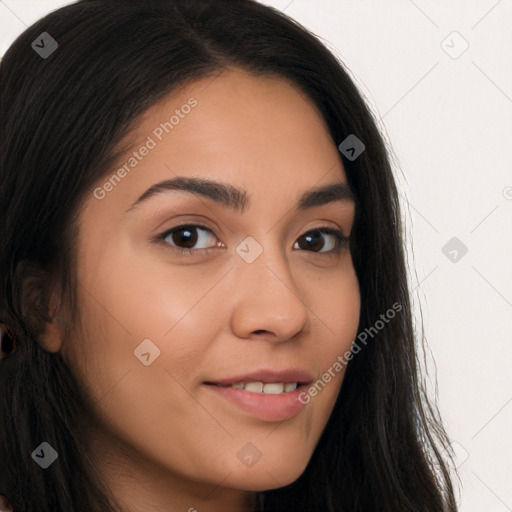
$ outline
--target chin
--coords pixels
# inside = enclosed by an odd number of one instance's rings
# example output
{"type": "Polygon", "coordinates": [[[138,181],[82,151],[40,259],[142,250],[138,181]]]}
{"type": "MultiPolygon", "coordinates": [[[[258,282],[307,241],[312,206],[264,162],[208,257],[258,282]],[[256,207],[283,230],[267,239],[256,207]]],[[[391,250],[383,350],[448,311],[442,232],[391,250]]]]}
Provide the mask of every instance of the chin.
{"type": "Polygon", "coordinates": [[[310,459],[303,462],[295,464],[289,461],[285,463],[284,462],[273,464],[259,465],[262,461],[258,463],[251,468],[238,469],[235,474],[233,473],[226,484],[231,487],[243,490],[257,492],[280,488],[289,485],[298,479],[303,473],[310,459]]]}

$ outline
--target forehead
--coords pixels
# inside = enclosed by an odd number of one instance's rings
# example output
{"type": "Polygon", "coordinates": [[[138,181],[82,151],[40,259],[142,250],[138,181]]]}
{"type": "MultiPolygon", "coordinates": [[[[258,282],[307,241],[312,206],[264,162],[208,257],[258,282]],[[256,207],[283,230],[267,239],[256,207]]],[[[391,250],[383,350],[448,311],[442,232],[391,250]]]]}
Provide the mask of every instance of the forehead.
{"type": "MultiPolygon", "coordinates": [[[[248,190],[276,190],[284,200],[287,194],[296,201],[296,192],[334,181],[346,181],[341,159],[324,120],[315,105],[299,88],[280,77],[256,76],[240,69],[228,69],[214,76],[210,76],[182,86],[170,93],[145,112],[124,140],[124,145],[129,147],[103,182],[122,168],[122,180],[115,180],[114,191],[108,197],[110,201],[133,202],[146,189],[158,182],[182,176],[191,176],[228,182],[248,190]]],[[[268,201],[271,195],[256,194],[255,200],[268,201]]]]}

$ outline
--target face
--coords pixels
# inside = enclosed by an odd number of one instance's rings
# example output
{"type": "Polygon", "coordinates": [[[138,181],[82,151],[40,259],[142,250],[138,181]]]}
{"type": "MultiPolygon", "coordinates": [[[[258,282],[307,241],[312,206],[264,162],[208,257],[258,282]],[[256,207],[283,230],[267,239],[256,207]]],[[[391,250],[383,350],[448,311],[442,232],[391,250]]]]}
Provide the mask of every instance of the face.
{"type": "Polygon", "coordinates": [[[60,350],[90,398],[99,427],[92,446],[104,464],[104,478],[116,492],[135,504],[140,493],[147,491],[148,502],[156,506],[163,494],[181,507],[210,510],[198,503],[199,488],[213,492],[206,502],[213,507],[214,497],[228,501],[243,493],[280,487],[295,481],[305,469],[329,417],[344,376],[341,370],[320,391],[305,401],[305,392],[349,349],[357,333],[360,307],[359,287],[348,244],[337,236],[349,236],[354,218],[354,203],[346,194],[347,180],[338,151],[319,112],[305,95],[282,79],[256,77],[234,68],[178,89],[148,111],[129,136],[134,146],[116,168],[97,183],[81,209],[77,258],[81,331],[73,340],[63,340],[60,350]],[[326,186],[336,187],[328,194],[306,195],[326,186]]]}

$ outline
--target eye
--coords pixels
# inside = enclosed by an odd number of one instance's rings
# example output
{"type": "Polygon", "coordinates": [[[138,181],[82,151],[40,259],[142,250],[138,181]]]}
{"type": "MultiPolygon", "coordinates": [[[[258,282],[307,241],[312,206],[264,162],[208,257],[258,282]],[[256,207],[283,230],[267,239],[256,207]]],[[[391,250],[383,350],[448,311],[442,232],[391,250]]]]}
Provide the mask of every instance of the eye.
{"type": "Polygon", "coordinates": [[[294,250],[298,244],[301,249],[311,250],[311,252],[338,253],[342,248],[348,244],[349,238],[347,237],[339,230],[327,227],[323,227],[309,231],[300,237],[294,246],[294,250]],[[324,237],[326,234],[328,238],[326,243],[324,237]]]}
{"type": "Polygon", "coordinates": [[[213,243],[213,245],[202,247],[193,247],[198,243],[203,246],[208,243],[208,239],[210,236],[214,237],[212,230],[203,226],[197,225],[183,225],[174,228],[164,233],[161,238],[174,249],[179,252],[190,253],[196,250],[207,250],[219,245],[218,243],[213,243]]]}

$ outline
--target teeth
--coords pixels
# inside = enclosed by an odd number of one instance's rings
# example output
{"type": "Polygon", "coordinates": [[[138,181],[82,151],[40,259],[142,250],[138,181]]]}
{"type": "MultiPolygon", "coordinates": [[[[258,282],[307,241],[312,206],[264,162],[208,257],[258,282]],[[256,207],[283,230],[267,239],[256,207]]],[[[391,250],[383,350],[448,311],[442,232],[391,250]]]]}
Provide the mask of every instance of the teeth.
{"type": "Polygon", "coordinates": [[[264,386],[262,382],[252,382],[245,384],[245,390],[258,393],[262,393],[264,388],[264,386]]]}
{"type": "Polygon", "coordinates": [[[240,390],[244,390],[257,393],[272,394],[280,394],[284,392],[289,392],[295,390],[297,387],[297,383],[273,383],[253,382],[245,383],[236,383],[231,386],[232,388],[240,390]]]}
{"type": "Polygon", "coordinates": [[[263,388],[263,392],[267,394],[280,394],[284,392],[284,383],[266,383],[263,388]]]}

